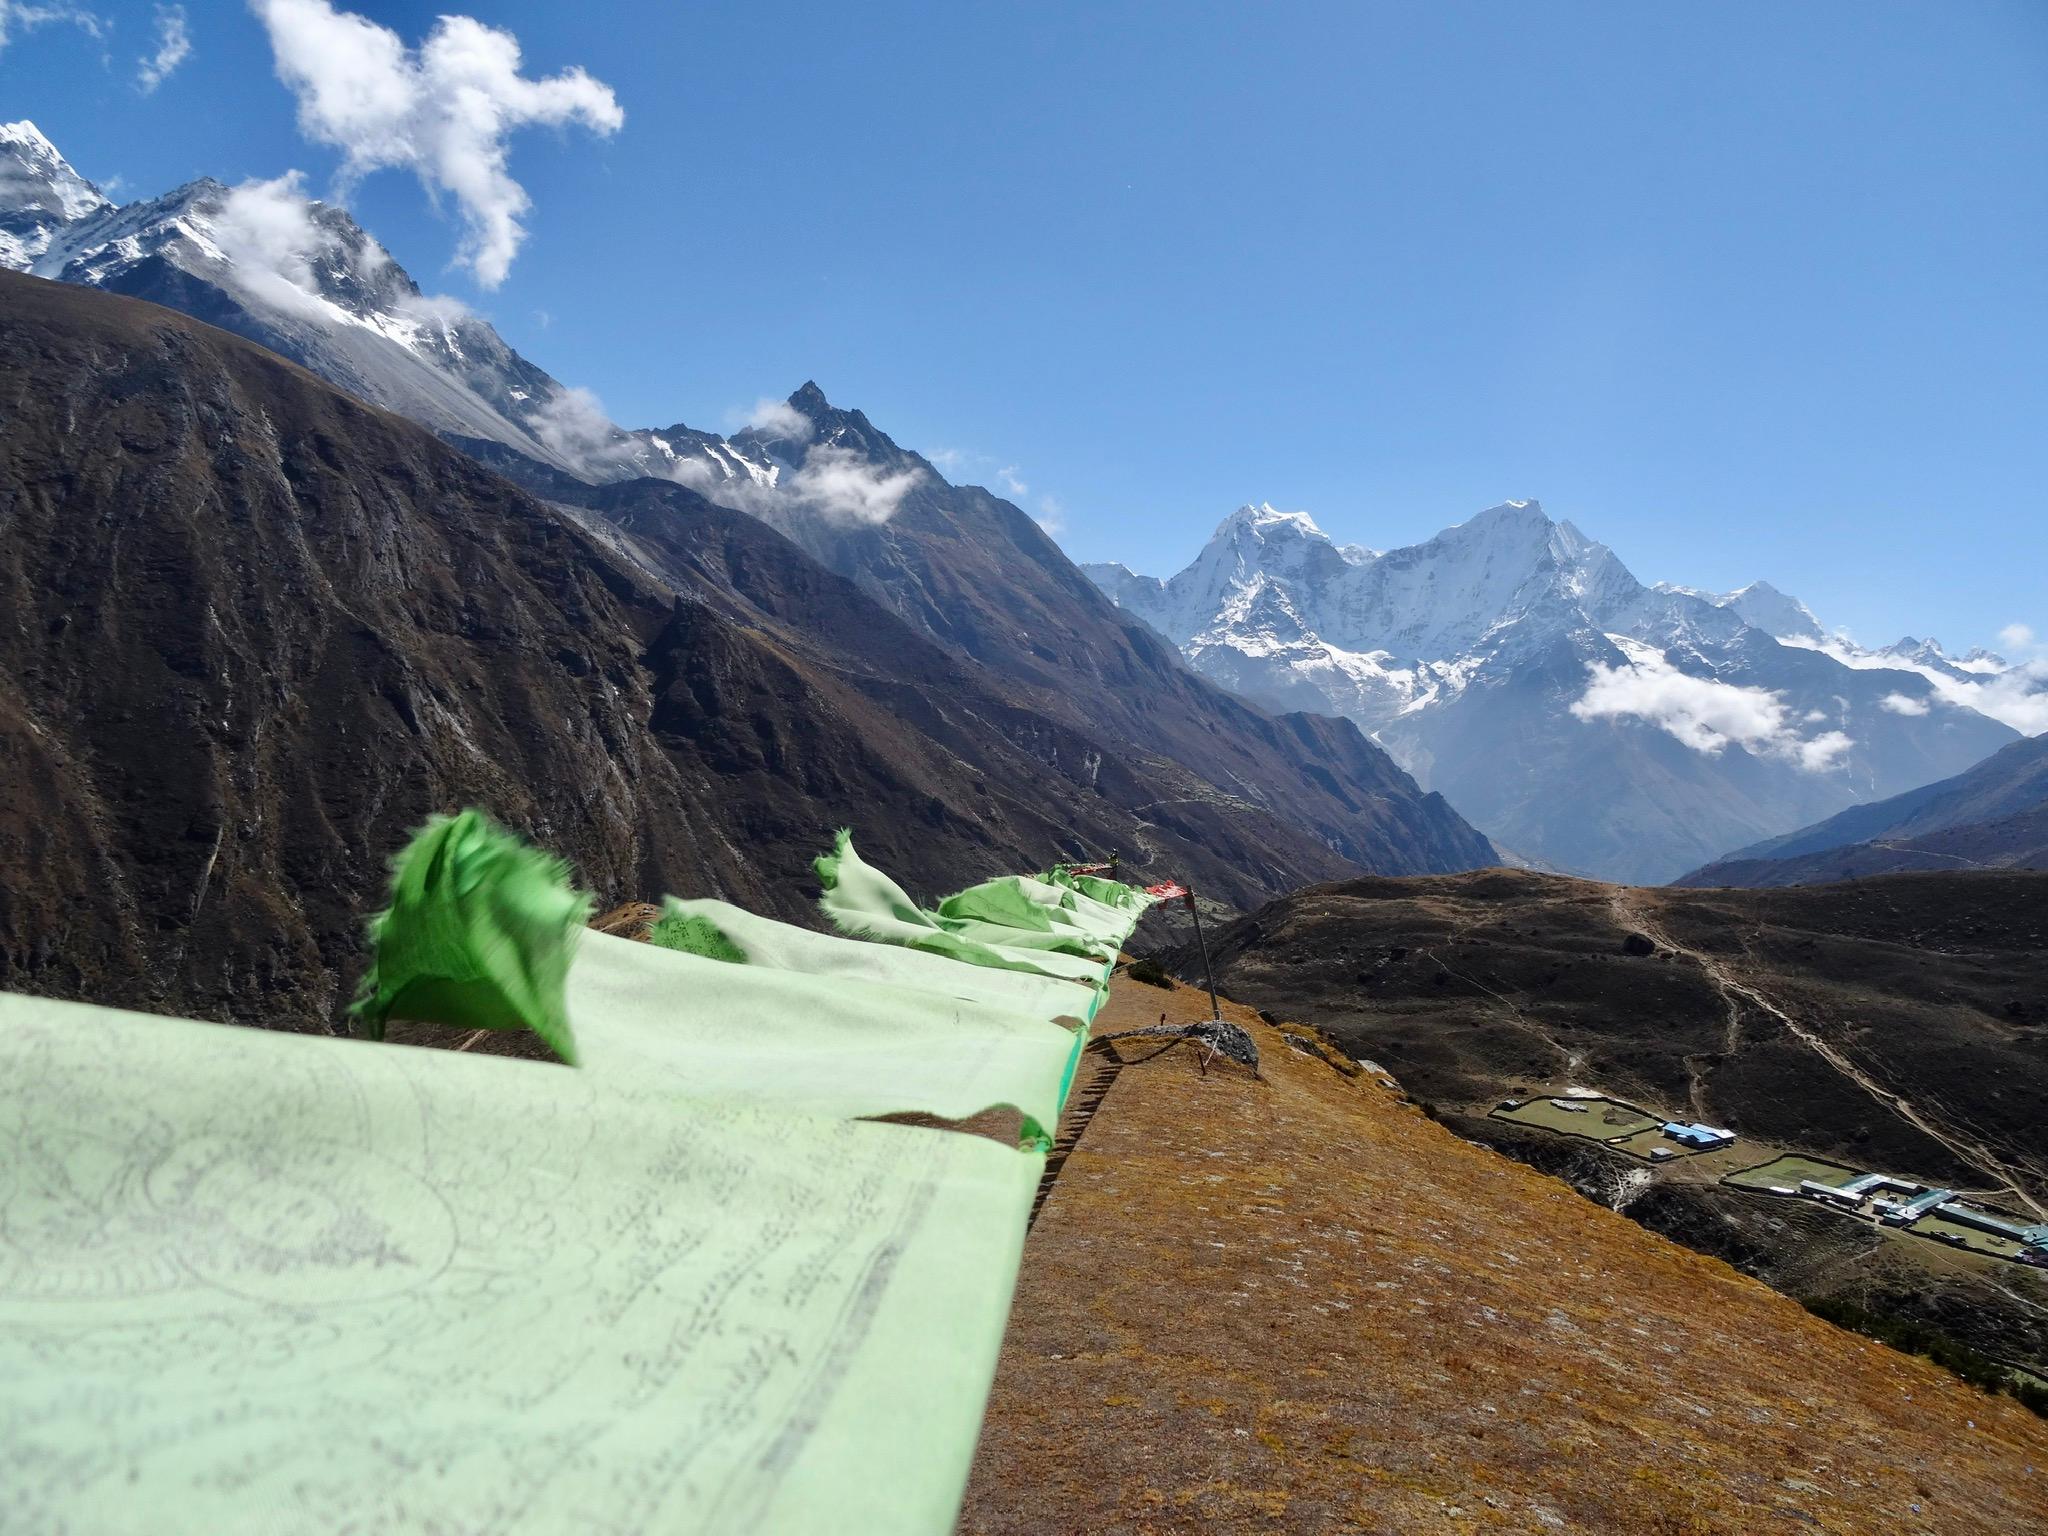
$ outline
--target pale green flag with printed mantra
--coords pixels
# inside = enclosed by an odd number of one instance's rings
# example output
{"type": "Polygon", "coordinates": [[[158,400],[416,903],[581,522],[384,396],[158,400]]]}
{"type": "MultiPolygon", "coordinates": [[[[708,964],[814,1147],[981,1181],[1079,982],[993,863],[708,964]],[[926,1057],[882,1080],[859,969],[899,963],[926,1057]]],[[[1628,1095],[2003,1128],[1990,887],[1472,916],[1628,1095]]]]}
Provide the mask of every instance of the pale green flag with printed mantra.
{"type": "Polygon", "coordinates": [[[373,1035],[390,1015],[483,1029],[530,1028],[573,1066],[218,1026],[0,994],[0,1138],[10,1150],[0,1191],[0,1528],[10,1532],[617,1532],[950,1531],[964,1488],[1043,1155],[1115,952],[1146,902],[1109,901],[1029,877],[972,888],[977,917],[933,918],[840,842],[840,905],[909,947],[811,933],[716,902],[669,902],[648,945],[584,930],[587,903],[553,862],[471,813],[432,822],[398,860],[360,1013],[373,1035]],[[997,1105],[1021,1111],[1027,1146],[867,1119],[906,1111],[959,1120],[997,1105]],[[1090,947],[1082,956],[1028,947],[1064,935],[1090,947]]]}

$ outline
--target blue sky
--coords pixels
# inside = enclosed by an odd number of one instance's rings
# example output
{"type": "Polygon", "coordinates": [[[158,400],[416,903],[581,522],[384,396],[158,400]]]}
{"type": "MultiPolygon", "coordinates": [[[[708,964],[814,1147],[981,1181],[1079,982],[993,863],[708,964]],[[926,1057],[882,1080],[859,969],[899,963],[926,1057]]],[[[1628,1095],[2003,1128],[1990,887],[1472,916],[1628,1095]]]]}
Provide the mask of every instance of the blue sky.
{"type": "MultiPolygon", "coordinates": [[[[1723,588],[1763,575],[1871,643],[1911,630],[1963,647],[2020,622],[2048,635],[2048,11],[2039,3],[1127,5],[521,3],[467,8],[520,38],[529,76],[580,66],[617,93],[622,131],[532,128],[513,135],[510,169],[534,203],[510,278],[488,293],[453,265],[461,225],[401,169],[368,175],[348,201],[425,285],[476,302],[524,352],[631,424],[730,425],[751,402],[811,378],[912,447],[958,453],[959,477],[995,484],[1009,465],[1035,512],[1051,497],[1070,553],[1169,572],[1242,500],[1309,509],[1340,542],[1409,543],[1504,497],[1534,496],[1613,546],[1641,577],[1723,588]]],[[[101,36],[59,22],[15,31],[0,56],[0,116],[34,118],[85,173],[142,196],[204,172],[230,181],[298,169],[328,187],[340,155],[299,133],[262,24],[238,3],[188,4],[192,55],[151,94],[137,89],[135,59],[156,41],[151,5],[100,4],[101,36]]],[[[434,7],[363,3],[352,8],[417,43],[434,24],[434,7]]]]}

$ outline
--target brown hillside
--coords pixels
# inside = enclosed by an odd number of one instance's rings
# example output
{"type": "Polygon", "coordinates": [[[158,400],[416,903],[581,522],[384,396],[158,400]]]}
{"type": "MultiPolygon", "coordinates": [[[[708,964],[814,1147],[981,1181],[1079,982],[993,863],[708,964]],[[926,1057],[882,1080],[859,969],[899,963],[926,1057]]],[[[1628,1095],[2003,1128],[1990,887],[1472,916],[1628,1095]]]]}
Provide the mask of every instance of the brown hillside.
{"type": "MultiPolygon", "coordinates": [[[[1927,1325],[2007,1364],[2048,1376],[2048,1275],[1715,1181],[1787,1151],[1972,1192],[2009,1212],[2048,1215],[2048,1168],[2040,1135],[2048,1100],[2048,876],[2014,871],[1903,875],[1836,885],[1767,890],[1644,890],[1503,870],[1440,878],[1371,878],[1302,890],[1210,935],[1220,980],[1235,997],[1328,1030],[1352,1052],[1382,1062],[1457,1133],[1510,1153],[1659,1232],[1731,1262],[1796,1297],[1824,1297],[1927,1325]],[[1597,1143],[1511,1123],[1490,1112],[1503,1097],[1538,1098],[1581,1088],[1736,1131],[1731,1160],[1682,1161],[1659,1170],[1597,1143]]],[[[1185,977],[1199,964],[1186,946],[1173,957],[1185,977]]]]}
{"type": "MultiPolygon", "coordinates": [[[[1360,879],[1298,891],[1211,936],[1219,979],[1235,997],[1322,1026],[1393,1069],[1415,1094],[1448,1110],[1488,1109],[1498,1097],[1587,1085],[1837,1158],[1969,1185],[2016,1183],[2023,1199],[2048,1201],[2048,1168],[2038,1134],[2048,1107],[2048,876],[2021,872],[1904,875],[1838,885],[1769,890],[1642,889],[1498,869],[1448,877],[1360,879]]],[[[1198,962],[1185,947],[1173,958],[1185,978],[1198,962]]]]}
{"type": "MultiPolygon", "coordinates": [[[[1366,1076],[1347,1078],[1233,1007],[1260,1043],[1265,1082],[1221,1066],[1202,1077],[1185,1047],[1121,1071],[1061,1173],[1031,1237],[961,1530],[972,1533],[1245,1531],[1733,1533],[2028,1533],[2048,1530],[2048,1424],[1925,1363],[1836,1329],[1733,1269],[1656,1237],[1549,1178],[1457,1138],[1366,1076]]],[[[1201,1013],[1202,994],[1118,981],[1097,1033],[1201,1013]]]]}

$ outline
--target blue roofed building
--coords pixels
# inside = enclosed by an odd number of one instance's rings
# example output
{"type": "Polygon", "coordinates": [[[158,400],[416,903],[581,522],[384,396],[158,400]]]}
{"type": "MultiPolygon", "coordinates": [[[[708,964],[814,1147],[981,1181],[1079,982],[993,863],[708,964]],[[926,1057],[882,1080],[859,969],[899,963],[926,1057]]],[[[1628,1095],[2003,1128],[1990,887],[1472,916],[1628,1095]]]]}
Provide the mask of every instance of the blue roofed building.
{"type": "Polygon", "coordinates": [[[1733,1131],[1697,1123],[1671,1122],[1661,1126],[1665,1136],[1695,1150],[1709,1150],[1731,1144],[1736,1139],[1733,1131]]]}

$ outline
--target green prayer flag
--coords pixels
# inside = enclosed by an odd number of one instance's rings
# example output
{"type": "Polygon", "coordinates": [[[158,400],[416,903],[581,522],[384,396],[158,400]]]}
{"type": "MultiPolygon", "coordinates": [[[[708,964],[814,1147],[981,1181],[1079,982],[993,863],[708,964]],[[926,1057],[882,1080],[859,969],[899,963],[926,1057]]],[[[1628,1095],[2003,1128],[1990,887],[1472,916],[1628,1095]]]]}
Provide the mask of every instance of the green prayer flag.
{"type": "Polygon", "coordinates": [[[686,901],[670,897],[650,937],[655,943],[669,924],[695,932],[712,931],[745,963],[812,975],[888,982],[1053,1019],[1087,1019],[1092,1014],[1096,991],[1091,981],[1059,979],[1031,972],[963,964],[940,954],[817,932],[762,917],[716,899],[686,901]]]}
{"type": "Polygon", "coordinates": [[[1003,926],[943,922],[918,906],[890,877],[861,860],[848,831],[841,831],[832,852],[814,862],[823,888],[820,907],[842,933],[946,956],[965,963],[1094,981],[1104,973],[1108,957],[1075,947],[1067,939],[1054,935],[1052,945],[1028,944],[1033,935],[1003,926]]]}
{"type": "Polygon", "coordinates": [[[451,1531],[950,1532],[966,1482],[1043,1156],[1087,1033],[1114,956],[1150,899],[1125,887],[1026,877],[983,882],[927,913],[841,839],[819,867],[833,921],[879,942],[810,932],[719,902],[668,900],[644,944],[584,929],[590,906],[562,866],[471,811],[429,822],[398,857],[357,1014],[372,1035],[391,1017],[535,1031],[580,1067],[203,1024],[0,994],[0,1295],[0,1500],[10,1532],[451,1531]],[[872,1123],[905,1111],[958,1120],[1006,1104],[1022,1114],[1026,1150],[947,1131],[872,1123]]]}
{"type": "Polygon", "coordinates": [[[587,894],[572,889],[566,864],[532,848],[474,809],[431,819],[392,862],[391,905],[368,924],[374,958],[352,1010],[366,1034],[379,1039],[390,1016],[476,1028],[533,1030],[567,1063],[577,1061],[576,1044],[563,1004],[564,979],[593,904],[587,894]]]}

